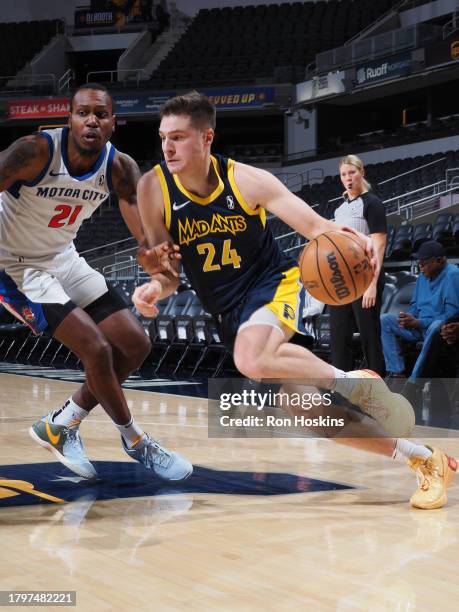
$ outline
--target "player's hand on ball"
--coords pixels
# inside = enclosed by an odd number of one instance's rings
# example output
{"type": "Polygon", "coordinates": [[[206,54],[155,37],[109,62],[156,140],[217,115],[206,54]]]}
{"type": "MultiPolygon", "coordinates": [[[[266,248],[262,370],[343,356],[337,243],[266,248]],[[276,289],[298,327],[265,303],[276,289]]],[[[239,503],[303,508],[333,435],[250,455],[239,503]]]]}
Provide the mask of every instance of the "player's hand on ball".
{"type": "Polygon", "coordinates": [[[161,283],[157,280],[153,280],[136,288],[133,294],[132,299],[135,306],[142,316],[154,318],[159,312],[156,304],[161,295],[162,289],[161,283]]]}
{"type": "Polygon", "coordinates": [[[143,246],[139,247],[137,255],[138,261],[142,268],[148,273],[152,275],[160,273],[169,273],[175,277],[179,277],[179,273],[174,266],[173,261],[182,259],[179,250],[179,246],[167,241],[166,241],[158,245],[149,249],[143,246]]]}
{"type": "Polygon", "coordinates": [[[342,226],[340,230],[354,234],[361,244],[365,251],[370,261],[370,265],[372,270],[375,277],[379,274],[379,268],[376,256],[375,255],[374,244],[372,238],[361,233],[352,228],[346,226],[342,226]]]}

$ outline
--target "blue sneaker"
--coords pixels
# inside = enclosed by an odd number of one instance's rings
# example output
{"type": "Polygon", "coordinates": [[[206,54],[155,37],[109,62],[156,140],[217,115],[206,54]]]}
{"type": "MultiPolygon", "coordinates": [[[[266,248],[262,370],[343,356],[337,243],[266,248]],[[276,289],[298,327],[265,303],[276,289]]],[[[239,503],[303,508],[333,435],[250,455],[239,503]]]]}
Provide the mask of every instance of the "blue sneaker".
{"type": "Polygon", "coordinates": [[[97,472],[86,456],[84,446],[79,434],[78,428],[70,428],[52,423],[47,415],[37,422],[29,429],[29,433],[33,440],[54,454],[60,462],[73,472],[84,478],[91,479],[97,478],[97,472]]]}
{"type": "Polygon", "coordinates": [[[187,460],[176,453],[169,451],[161,446],[147,434],[145,432],[141,439],[134,447],[128,448],[124,439],[122,438],[122,444],[125,451],[130,457],[140,462],[147,468],[153,470],[154,473],[161,478],[168,481],[182,481],[188,478],[192,474],[193,468],[192,464],[187,460]]]}

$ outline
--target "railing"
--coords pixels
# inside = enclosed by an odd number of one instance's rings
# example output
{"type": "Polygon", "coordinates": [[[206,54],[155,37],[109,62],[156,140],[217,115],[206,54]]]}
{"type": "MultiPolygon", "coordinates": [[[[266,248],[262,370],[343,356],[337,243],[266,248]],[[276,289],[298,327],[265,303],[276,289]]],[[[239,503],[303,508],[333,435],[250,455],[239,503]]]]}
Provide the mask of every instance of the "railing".
{"type": "Polygon", "coordinates": [[[381,185],[385,184],[402,177],[418,171],[429,166],[433,165],[445,160],[446,158],[447,157],[443,157],[423,165],[417,167],[395,176],[389,178],[378,183],[378,186],[381,185]]]}
{"type": "Polygon", "coordinates": [[[384,201],[387,213],[398,212],[403,208],[416,202],[416,198],[418,195],[420,199],[424,199],[439,196],[446,187],[446,180],[442,180],[427,186],[416,189],[388,199],[384,201]]]}
{"type": "Polygon", "coordinates": [[[361,30],[355,35],[351,38],[346,41],[346,45],[350,44],[366,36],[366,34],[371,32],[375,25],[386,19],[389,15],[397,11],[405,2],[402,0],[400,5],[391,6],[386,12],[377,17],[376,21],[371,22],[368,26],[365,27],[361,30]]]}
{"type": "Polygon", "coordinates": [[[422,5],[425,4],[432,2],[432,0],[404,0],[400,5],[396,7],[398,11],[403,11],[412,9],[422,5]]]}
{"type": "Polygon", "coordinates": [[[285,164],[285,162],[290,162],[298,160],[301,160],[310,157],[316,156],[318,152],[317,149],[311,149],[303,151],[287,154],[282,156],[282,160],[285,164]]]}
{"type": "Polygon", "coordinates": [[[55,91],[56,75],[52,73],[45,73],[41,74],[11,75],[13,76],[4,75],[0,76],[0,88],[8,87],[9,90],[13,90],[17,92],[25,89],[49,84],[50,90],[55,91]]]}
{"type": "Polygon", "coordinates": [[[448,188],[458,187],[459,185],[459,168],[450,168],[446,170],[446,183],[448,188]]]}
{"type": "Polygon", "coordinates": [[[116,83],[118,79],[116,78],[122,73],[132,73],[136,75],[136,84],[138,85],[141,80],[140,75],[144,72],[144,68],[137,68],[133,69],[112,70],[102,71],[92,71],[87,73],[86,80],[87,83],[95,80],[98,81],[102,80],[106,83],[106,80],[99,78],[103,75],[110,75],[109,83],[116,83]],[[95,79],[91,75],[97,75],[95,79]]]}
{"type": "MultiPolygon", "coordinates": [[[[450,199],[449,206],[453,206],[456,202],[453,201],[453,194],[458,192],[459,187],[449,189],[445,189],[435,194],[421,198],[420,199],[409,203],[399,209],[397,213],[403,220],[410,221],[432,213],[438,211],[438,207],[439,199],[449,195],[450,199]]],[[[447,206],[442,206],[442,211],[447,206]]]]}
{"type": "Polygon", "coordinates": [[[321,182],[324,177],[324,171],[320,168],[314,168],[298,173],[281,173],[276,175],[291,191],[298,191],[305,185],[315,182],[321,182]]]}
{"type": "Polygon", "coordinates": [[[127,255],[116,262],[103,267],[102,270],[102,274],[106,277],[115,280],[122,278],[124,279],[129,278],[138,278],[139,270],[139,266],[135,257],[131,255],[127,255]]]}
{"type": "Polygon", "coordinates": [[[73,70],[69,68],[66,72],[65,71],[58,80],[57,86],[58,88],[58,92],[68,92],[73,84],[75,80],[75,74],[73,70]]]}
{"type": "Polygon", "coordinates": [[[459,12],[455,12],[453,15],[452,19],[450,21],[443,25],[443,32],[442,32],[444,40],[453,33],[457,31],[459,28],[459,12]]]}
{"type": "Polygon", "coordinates": [[[108,269],[122,261],[130,260],[136,257],[138,246],[136,241],[133,237],[96,247],[80,252],[80,254],[86,258],[91,267],[101,272],[105,269],[108,269]],[[107,248],[114,247],[114,252],[104,255],[97,256],[91,259],[91,255],[95,255],[97,251],[107,248]],[[120,250],[117,249],[121,246],[125,247],[120,250]],[[128,246],[130,244],[133,246],[128,246]]]}
{"type": "Polygon", "coordinates": [[[306,239],[305,241],[297,245],[284,249],[284,253],[286,253],[303,248],[307,243],[306,239]]]}
{"type": "Polygon", "coordinates": [[[315,62],[317,72],[324,72],[342,67],[348,66],[389,55],[394,55],[401,51],[419,47],[441,36],[442,27],[425,24],[418,24],[384,33],[327,51],[317,54],[315,62]]]}

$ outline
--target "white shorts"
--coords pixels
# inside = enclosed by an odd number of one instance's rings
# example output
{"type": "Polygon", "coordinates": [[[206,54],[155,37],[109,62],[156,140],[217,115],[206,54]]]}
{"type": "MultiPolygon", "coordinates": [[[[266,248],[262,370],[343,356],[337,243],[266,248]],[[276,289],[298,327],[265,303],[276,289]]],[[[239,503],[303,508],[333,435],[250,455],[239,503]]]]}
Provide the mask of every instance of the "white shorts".
{"type": "Polygon", "coordinates": [[[84,308],[106,293],[108,289],[104,276],[89,266],[84,257],[80,257],[72,243],[65,251],[51,258],[40,258],[34,259],[18,257],[0,250],[0,269],[4,268],[5,272],[13,281],[19,291],[30,301],[37,304],[65,304],[70,300],[79,307],[84,308]]]}

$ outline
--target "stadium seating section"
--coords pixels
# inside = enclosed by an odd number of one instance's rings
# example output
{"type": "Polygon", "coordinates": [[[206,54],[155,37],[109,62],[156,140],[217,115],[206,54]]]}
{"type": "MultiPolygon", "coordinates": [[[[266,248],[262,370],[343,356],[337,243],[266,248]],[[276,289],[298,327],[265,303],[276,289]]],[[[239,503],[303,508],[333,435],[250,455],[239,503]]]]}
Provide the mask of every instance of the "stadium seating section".
{"type": "MultiPolygon", "coordinates": [[[[366,176],[372,184],[374,191],[384,200],[418,189],[445,179],[446,168],[459,168],[459,150],[392,161],[366,166],[366,176]],[[410,171],[414,171],[394,179],[410,171]]],[[[417,250],[422,242],[432,238],[440,241],[451,255],[459,255],[459,215],[440,214],[434,224],[422,223],[414,225],[407,224],[395,229],[390,227],[386,252],[386,259],[398,261],[406,259],[417,250]]],[[[108,245],[131,236],[122,218],[114,197],[110,206],[103,204],[96,215],[84,222],[75,243],[80,252],[98,247],[97,256],[112,253],[114,248],[108,245]]],[[[335,200],[342,192],[342,186],[339,175],[325,177],[324,182],[304,186],[298,195],[310,204],[317,206],[317,211],[324,216],[331,218],[340,200],[335,200]]],[[[296,256],[299,246],[303,244],[304,240],[278,219],[273,219],[271,223],[274,234],[279,238],[281,247],[290,251],[296,256]]]]}
{"type": "MultiPolygon", "coordinates": [[[[374,191],[384,200],[415,190],[445,179],[446,169],[459,167],[459,151],[449,151],[445,153],[439,153],[366,165],[366,177],[372,185],[374,191]],[[394,180],[387,181],[412,170],[416,170],[394,180]],[[436,161],[438,159],[438,163],[431,164],[436,161]]],[[[343,190],[338,172],[335,176],[326,176],[323,182],[304,186],[298,195],[312,205],[324,204],[331,199],[339,197],[343,190]]]]}
{"type": "MultiPolygon", "coordinates": [[[[62,21],[58,20],[45,20],[41,21],[19,22],[0,23],[0,77],[10,76],[14,75],[44,47],[62,28],[62,21]]],[[[1,84],[3,89],[5,84],[4,80],[1,84]]]]}
{"type": "Polygon", "coordinates": [[[85,220],[78,234],[75,244],[79,252],[100,247],[100,251],[97,255],[113,252],[113,247],[105,246],[130,237],[131,235],[121,216],[116,199],[113,196],[110,208],[108,202],[102,204],[97,213],[87,220],[85,220]]]}
{"type": "MultiPolygon", "coordinates": [[[[236,373],[233,360],[221,343],[214,321],[204,310],[195,293],[186,285],[182,285],[177,293],[159,303],[160,313],[156,319],[143,321],[152,342],[152,350],[140,372],[141,376],[152,376],[203,377],[230,376],[236,373]]],[[[79,359],[57,341],[44,336],[34,336],[26,326],[17,322],[5,310],[0,310],[0,361],[60,368],[82,368],[79,359]]],[[[384,293],[382,312],[398,312],[409,304],[417,277],[403,270],[392,274],[386,274],[386,285],[384,293]]],[[[314,338],[309,339],[308,346],[317,354],[326,360],[330,360],[330,343],[329,316],[326,312],[313,318],[314,338]]],[[[119,291],[128,299],[134,288],[134,280],[114,282],[119,291]]],[[[357,336],[355,357],[357,366],[362,359],[357,336]]]]}
{"type": "Polygon", "coordinates": [[[399,2],[395,0],[377,0],[370,2],[363,0],[331,0],[327,2],[323,0],[317,2],[230,7],[201,10],[178,42],[154,73],[149,85],[156,88],[171,88],[179,82],[183,88],[214,84],[243,84],[266,79],[270,81],[297,82],[304,78],[305,66],[314,60],[316,53],[340,46],[399,2]]]}

